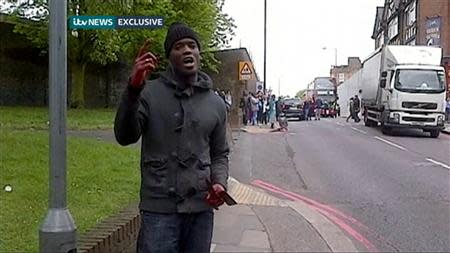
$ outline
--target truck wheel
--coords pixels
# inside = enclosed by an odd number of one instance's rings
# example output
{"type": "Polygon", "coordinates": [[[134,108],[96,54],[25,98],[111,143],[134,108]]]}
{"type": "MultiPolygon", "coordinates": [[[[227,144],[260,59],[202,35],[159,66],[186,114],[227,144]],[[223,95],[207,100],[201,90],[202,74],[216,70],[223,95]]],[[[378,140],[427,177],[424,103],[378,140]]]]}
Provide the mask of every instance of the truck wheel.
{"type": "Polygon", "coordinates": [[[440,130],[431,130],[430,132],[430,136],[433,138],[438,138],[440,134],[440,130]]]}
{"type": "Polygon", "coordinates": [[[381,129],[382,133],[386,135],[391,135],[392,133],[392,128],[384,126],[382,126],[381,129]]]}
{"type": "Polygon", "coordinates": [[[376,127],[378,125],[377,122],[373,121],[374,120],[365,119],[365,123],[364,121],[366,127],[376,127]]]}

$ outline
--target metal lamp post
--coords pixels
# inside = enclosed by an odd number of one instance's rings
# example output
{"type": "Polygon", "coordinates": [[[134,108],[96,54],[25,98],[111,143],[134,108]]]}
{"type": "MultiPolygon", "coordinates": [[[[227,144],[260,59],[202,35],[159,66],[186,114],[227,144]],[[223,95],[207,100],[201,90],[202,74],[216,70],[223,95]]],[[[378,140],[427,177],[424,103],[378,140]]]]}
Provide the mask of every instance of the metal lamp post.
{"type": "Polygon", "coordinates": [[[266,28],[267,24],[267,0],[264,0],[264,85],[263,83],[264,94],[266,91],[267,80],[266,71],[266,52],[267,34],[266,28]]]}
{"type": "Polygon", "coordinates": [[[41,253],[59,253],[76,252],[76,227],[72,217],[67,207],[66,194],[66,131],[67,91],[67,0],[50,0],[49,5],[50,14],[49,33],[49,98],[50,128],[49,199],[49,207],[45,218],[39,230],[39,249],[41,253]]]}
{"type": "MultiPolygon", "coordinates": [[[[333,66],[337,66],[337,48],[334,48],[335,56],[335,65],[333,66]]],[[[329,49],[326,47],[321,48],[324,50],[325,50],[329,49]]]]}

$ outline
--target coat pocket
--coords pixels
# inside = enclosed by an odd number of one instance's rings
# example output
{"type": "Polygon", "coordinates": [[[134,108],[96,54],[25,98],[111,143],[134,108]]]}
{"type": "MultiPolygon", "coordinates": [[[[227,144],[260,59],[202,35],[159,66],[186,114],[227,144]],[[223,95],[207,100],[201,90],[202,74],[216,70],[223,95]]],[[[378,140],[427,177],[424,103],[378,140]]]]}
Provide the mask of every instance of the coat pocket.
{"type": "Polygon", "coordinates": [[[166,158],[162,158],[156,159],[151,158],[144,160],[142,172],[142,181],[143,187],[147,193],[150,197],[159,198],[163,198],[168,197],[168,190],[169,186],[168,177],[168,169],[169,171],[168,161],[166,158]]]}
{"type": "Polygon", "coordinates": [[[199,191],[208,191],[208,181],[211,182],[211,163],[208,161],[200,161],[198,171],[199,187],[199,191]]]}

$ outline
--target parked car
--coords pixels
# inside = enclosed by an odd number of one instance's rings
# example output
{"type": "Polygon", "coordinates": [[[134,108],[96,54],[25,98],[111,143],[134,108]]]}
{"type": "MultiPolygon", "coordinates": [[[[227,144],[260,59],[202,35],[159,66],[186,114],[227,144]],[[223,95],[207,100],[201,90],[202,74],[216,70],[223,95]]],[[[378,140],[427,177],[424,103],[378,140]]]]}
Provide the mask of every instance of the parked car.
{"type": "Polygon", "coordinates": [[[291,118],[295,118],[299,120],[303,120],[304,119],[303,106],[303,102],[301,99],[297,98],[288,98],[290,99],[286,99],[283,101],[282,112],[286,118],[290,119],[291,118]]]}

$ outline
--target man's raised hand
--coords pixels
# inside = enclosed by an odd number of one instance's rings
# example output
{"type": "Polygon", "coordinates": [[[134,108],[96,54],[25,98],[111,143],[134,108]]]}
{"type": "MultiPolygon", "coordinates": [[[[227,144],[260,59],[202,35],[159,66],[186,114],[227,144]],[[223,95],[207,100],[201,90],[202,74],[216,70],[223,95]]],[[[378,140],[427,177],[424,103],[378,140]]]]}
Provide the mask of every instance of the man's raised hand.
{"type": "Polygon", "coordinates": [[[148,52],[148,47],[151,42],[147,39],[140,49],[138,54],[135,60],[131,76],[130,83],[133,87],[138,88],[142,87],[146,78],[157,68],[158,60],[156,56],[150,52],[148,52]]]}

